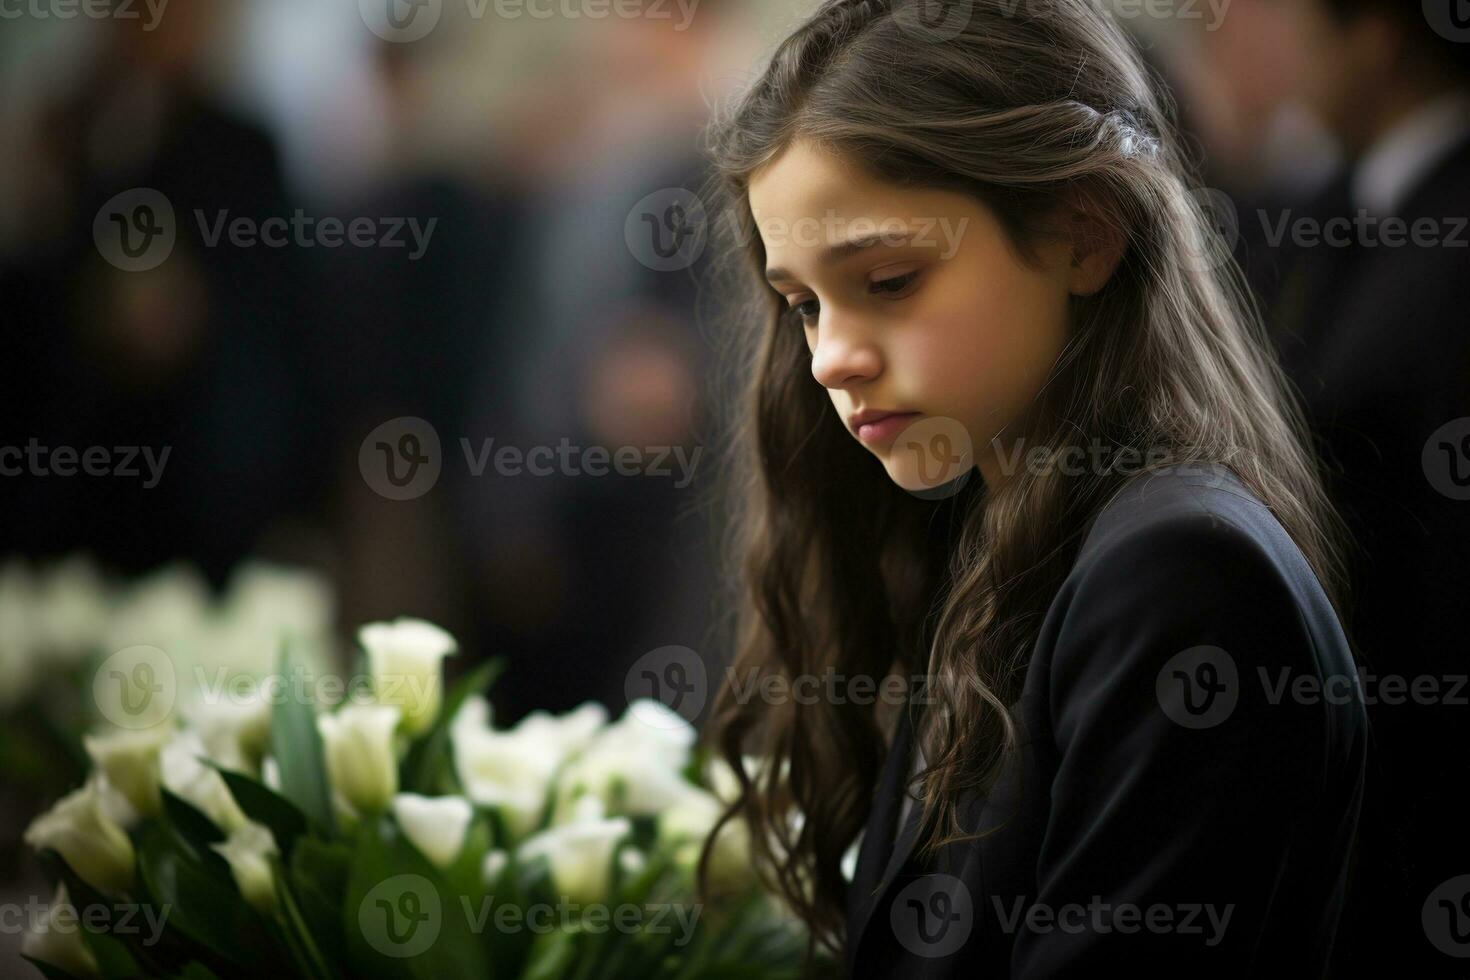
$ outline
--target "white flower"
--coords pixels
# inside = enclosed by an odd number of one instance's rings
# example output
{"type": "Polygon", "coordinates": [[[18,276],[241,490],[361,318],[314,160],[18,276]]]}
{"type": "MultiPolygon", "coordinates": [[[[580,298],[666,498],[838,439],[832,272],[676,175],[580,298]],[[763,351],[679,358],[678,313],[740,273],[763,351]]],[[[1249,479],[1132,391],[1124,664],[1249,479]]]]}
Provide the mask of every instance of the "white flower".
{"type": "Polygon", "coordinates": [[[54,899],[40,921],[32,920],[22,941],[21,954],[58,968],[73,976],[81,978],[101,977],[100,968],[94,954],[82,939],[80,917],[62,883],[57,889],[54,899]]]}
{"type": "Polygon", "coordinates": [[[358,633],[359,642],[367,654],[369,671],[373,678],[376,700],[381,704],[398,706],[402,711],[402,727],[406,734],[419,734],[431,726],[439,710],[442,698],[442,659],[456,651],[457,643],[451,635],[439,627],[420,619],[400,618],[391,623],[374,623],[363,626],[358,633]]]}
{"type": "Polygon", "coordinates": [[[12,559],[0,568],[0,621],[6,625],[0,632],[0,669],[6,682],[0,686],[0,708],[7,709],[25,699],[33,688],[39,660],[37,645],[36,605],[37,601],[34,582],[26,565],[20,559],[12,559]]]}
{"type": "Polygon", "coordinates": [[[540,710],[529,714],[510,731],[493,731],[476,723],[489,712],[482,698],[470,698],[452,721],[450,730],[457,775],[466,794],[477,803],[498,808],[513,836],[522,837],[533,829],[545,807],[553,778],[566,759],[581,751],[606,722],[606,708],[592,701],[558,718],[540,710]]]}
{"type": "Polygon", "coordinates": [[[203,633],[209,611],[210,597],[208,585],[196,569],[183,565],[174,565],[156,572],[134,585],[121,600],[108,625],[103,644],[106,649],[117,650],[136,645],[154,646],[164,650],[176,659],[186,655],[191,658],[203,633]]]}
{"type": "Polygon", "coordinates": [[[842,859],[841,864],[841,872],[849,882],[854,878],[860,850],[866,827],[858,831],[859,832],[842,859]]]}
{"type": "Polygon", "coordinates": [[[37,642],[44,653],[63,664],[74,664],[99,646],[110,614],[108,592],[95,565],[84,556],[74,555],[57,563],[36,577],[37,600],[35,625],[37,642]]]}
{"type": "Polygon", "coordinates": [[[446,868],[461,851],[474,810],[468,800],[457,796],[431,798],[416,794],[402,793],[393,797],[392,808],[396,821],[411,843],[433,863],[440,868],[446,868]]]}
{"type": "MultiPolygon", "coordinates": [[[[673,846],[679,862],[692,869],[725,807],[716,796],[698,787],[688,785],[682,798],[663,812],[659,819],[659,836],[673,846]]],[[[752,884],[750,839],[747,825],[738,816],[723,825],[715,842],[709,868],[710,879],[715,888],[722,891],[738,891],[752,884]]]]}
{"type": "Polygon", "coordinates": [[[505,850],[497,848],[491,848],[484,856],[481,866],[481,882],[487,889],[492,888],[507,864],[509,856],[505,850]]]}
{"type": "Polygon", "coordinates": [[[589,904],[604,901],[610,891],[613,854],[619,843],[631,832],[631,823],[626,817],[604,818],[600,801],[593,797],[585,797],[578,802],[570,822],[550,828],[527,839],[518,851],[521,860],[527,862],[543,856],[548,859],[553,884],[559,894],[572,902],[589,904]]]}
{"type": "Polygon", "coordinates": [[[236,684],[229,685],[216,697],[200,698],[183,707],[183,713],[190,727],[199,733],[211,758],[227,768],[250,774],[256,771],[256,763],[269,744],[272,706],[262,689],[251,682],[249,687],[243,690],[236,684]]]}
{"type": "Polygon", "coordinates": [[[160,811],[160,758],[163,747],[173,738],[174,730],[169,723],[140,730],[122,729],[84,736],[84,748],[95,766],[106,775],[109,784],[120,792],[138,813],[155,817],[160,811]]]}
{"type": "Polygon", "coordinates": [[[326,666],[322,659],[329,645],[335,600],[330,585],[317,573],[255,561],[242,564],[233,574],[225,595],[210,618],[208,643],[199,650],[199,662],[214,675],[215,671],[261,677],[275,672],[283,641],[291,641],[302,666],[314,672],[326,666]]]}
{"type": "Polygon", "coordinates": [[[178,732],[163,748],[160,757],[161,780],[164,787],[197,808],[221,829],[228,833],[244,825],[247,818],[234,799],[219,772],[200,760],[208,757],[207,749],[198,733],[191,730],[178,732]]]}
{"type": "Polygon", "coordinates": [[[276,903],[276,891],[269,858],[280,853],[270,829],[259,823],[248,821],[231,832],[225,842],[212,844],[211,848],[223,856],[228,863],[235,881],[243,897],[256,909],[267,915],[274,910],[276,903]]]}
{"type": "Polygon", "coordinates": [[[657,702],[643,699],[631,705],[618,721],[600,732],[586,750],[566,767],[559,780],[554,822],[564,822],[577,798],[588,792],[599,796],[609,812],[632,815],[656,815],[681,800],[688,785],[680,772],[688,763],[696,732],[686,721],[657,702]],[[656,703],[668,716],[658,724],[649,724],[646,720],[656,703]]]}
{"type": "Polygon", "coordinates": [[[136,856],[132,844],[123,829],[103,805],[102,794],[107,790],[104,777],[95,774],[84,786],[59,800],[50,810],[33,820],[24,835],[25,843],[37,850],[54,848],[71,869],[87,883],[103,891],[122,891],[133,884],[136,856]]]}
{"type": "Polygon", "coordinates": [[[360,812],[380,811],[388,806],[398,788],[397,758],[394,749],[393,737],[400,720],[399,708],[393,706],[349,703],[336,712],[319,716],[318,723],[323,742],[325,761],[332,787],[350,806],[360,812]]]}

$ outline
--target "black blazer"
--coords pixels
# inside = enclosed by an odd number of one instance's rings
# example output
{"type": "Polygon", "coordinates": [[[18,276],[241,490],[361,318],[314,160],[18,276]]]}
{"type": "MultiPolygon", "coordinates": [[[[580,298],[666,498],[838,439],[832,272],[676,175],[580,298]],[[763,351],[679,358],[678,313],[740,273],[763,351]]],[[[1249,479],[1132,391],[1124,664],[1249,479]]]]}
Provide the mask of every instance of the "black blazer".
{"type": "Polygon", "coordinates": [[[1263,504],[1226,469],[1170,467],[1132,478],[1098,515],[1044,620],[1013,716],[1021,726],[1019,758],[987,797],[962,799],[960,813],[967,832],[996,831],[982,840],[950,845],[925,867],[913,855],[921,807],[914,805],[893,846],[902,780],[912,764],[913,718],[902,713],[861,845],[847,904],[848,970],[856,977],[1049,977],[1089,974],[1111,967],[1133,976],[1323,976],[1346,894],[1350,855],[1362,800],[1368,728],[1350,649],[1334,612],[1300,551],[1263,504]]]}

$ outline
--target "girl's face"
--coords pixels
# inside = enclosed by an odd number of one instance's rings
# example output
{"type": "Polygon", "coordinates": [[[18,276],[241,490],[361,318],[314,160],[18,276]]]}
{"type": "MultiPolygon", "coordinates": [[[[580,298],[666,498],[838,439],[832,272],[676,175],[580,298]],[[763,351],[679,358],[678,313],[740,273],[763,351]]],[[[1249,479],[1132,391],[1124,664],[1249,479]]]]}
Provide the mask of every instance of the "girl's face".
{"type": "Polygon", "coordinates": [[[792,311],[781,323],[806,335],[814,379],[828,389],[835,409],[850,431],[883,464],[891,479],[911,492],[931,489],[977,466],[991,487],[1010,473],[1001,464],[1006,438],[991,442],[1026,410],[1042,387],[1066,340],[1068,294],[1099,289],[1097,261],[1072,262],[1072,245],[1050,239],[1037,247],[1041,265],[1033,268],[1013,253],[993,211],[975,199],[950,191],[906,188],[879,182],[809,142],[797,141],[754,174],[749,184],[749,202],[767,253],[767,278],[792,311]],[[860,427],[859,412],[913,413],[878,426],[860,427]]]}

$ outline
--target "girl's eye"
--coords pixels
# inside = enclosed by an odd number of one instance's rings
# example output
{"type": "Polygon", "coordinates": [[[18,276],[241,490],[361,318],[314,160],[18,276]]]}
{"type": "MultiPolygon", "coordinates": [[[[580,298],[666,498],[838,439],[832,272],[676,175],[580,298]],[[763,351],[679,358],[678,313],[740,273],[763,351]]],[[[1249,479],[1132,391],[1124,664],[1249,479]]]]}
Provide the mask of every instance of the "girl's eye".
{"type": "MultiPolygon", "coordinates": [[[[917,279],[920,270],[916,269],[902,275],[869,283],[869,293],[888,297],[897,297],[905,294],[905,290],[917,279]]],[[[799,319],[805,328],[815,328],[820,309],[819,302],[815,299],[809,299],[800,303],[789,305],[789,312],[799,319]]]]}
{"type": "Polygon", "coordinates": [[[815,321],[819,313],[819,307],[817,299],[811,299],[791,306],[791,310],[802,322],[804,326],[815,326],[815,321]]]}
{"type": "Polygon", "coordinates": [[[870,284],[870,293],[889,295],[900,293],[917,278],[919,271],[916,269],[896,277],[875,281],[870,284]]]}

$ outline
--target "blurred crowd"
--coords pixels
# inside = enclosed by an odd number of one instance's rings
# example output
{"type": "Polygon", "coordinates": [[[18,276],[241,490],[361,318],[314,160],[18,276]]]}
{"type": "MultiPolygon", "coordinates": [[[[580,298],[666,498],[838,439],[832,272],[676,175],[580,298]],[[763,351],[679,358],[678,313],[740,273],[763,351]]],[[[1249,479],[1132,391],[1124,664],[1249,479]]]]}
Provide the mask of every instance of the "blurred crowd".
{"type": "MultiPolygon", "coordinates": [[[[655,647],[686,645],[718,661],[729,640],[715,592],[719,516],[696,506],[711,474],[713,358],[696,262],[669,272],[631,243],[651,194],[650,234],[669,212],[667,191],[700,185],[699,131],[713,104],[746,81],[761,55],[813,5],[766,0],[632,3],[644,16],[505,16],[495,4],[332,0],[192,0],[103,17],[58,17],[65,4],[32,4],[0,27],[0,318],[7,382],[0,390],[0,446],[109,450],[111,478],[0,478],[0,551],[45,558],[85,550],[121,574],[188,559],[217,585],[250,556],[297,562],[325,571],[337,586],[343,623],[407,614],[446,624],[472,653],[511,657],[495,696],[498,718],[598,699],[622,704],[627,666],[655,647]],[[502,475],[495,450],[562,445],[667,449],[667,476],[502,475]],[[365,472],[378,449],[410,466],[427,433],[398,420],[422,419],[439,442],[437,483],[408,503],[365,472]],[[130,270],[161,221],[159,200],[123,197],[141,187],[158,192],[174,214],[167,262],[130,270]],[[383,247],[328,245],[332,218],[383,247]],[[149,487],[142,449],[168,448],[161,478],[149,487]],[[269,220],[299,217],[279,246],[265,243],[269,220]],[[131,446],[142,477],[116,469],[131,446]],[[412,13],[437,18],[421,37],[412,13]]],[[[1470,230],[1470,25],[1453,0],[1234,0],[1233,4],[1116,4],[1177,100],[1183,131],[1305,406],[1338,503],[1355,535],[1353,637],[1369,669],[1410,678],[1462,674],[1466,639],[1452,624],[1466,592],[1470,518],[1470,230]],[[1430,230],[1387,245],[1392,219],[1430,230]],[[1352,220],[1341,244],[1318,233],[1337,217],[1352,220]]],[[[1452,870],[1470,871],[1450,799],[1465,779],[1463,706],[1369,704],[1378,743],[1365,828],[1365,868],[1345,963],[1424,946],[1419,901],[1452,870]]]]}

